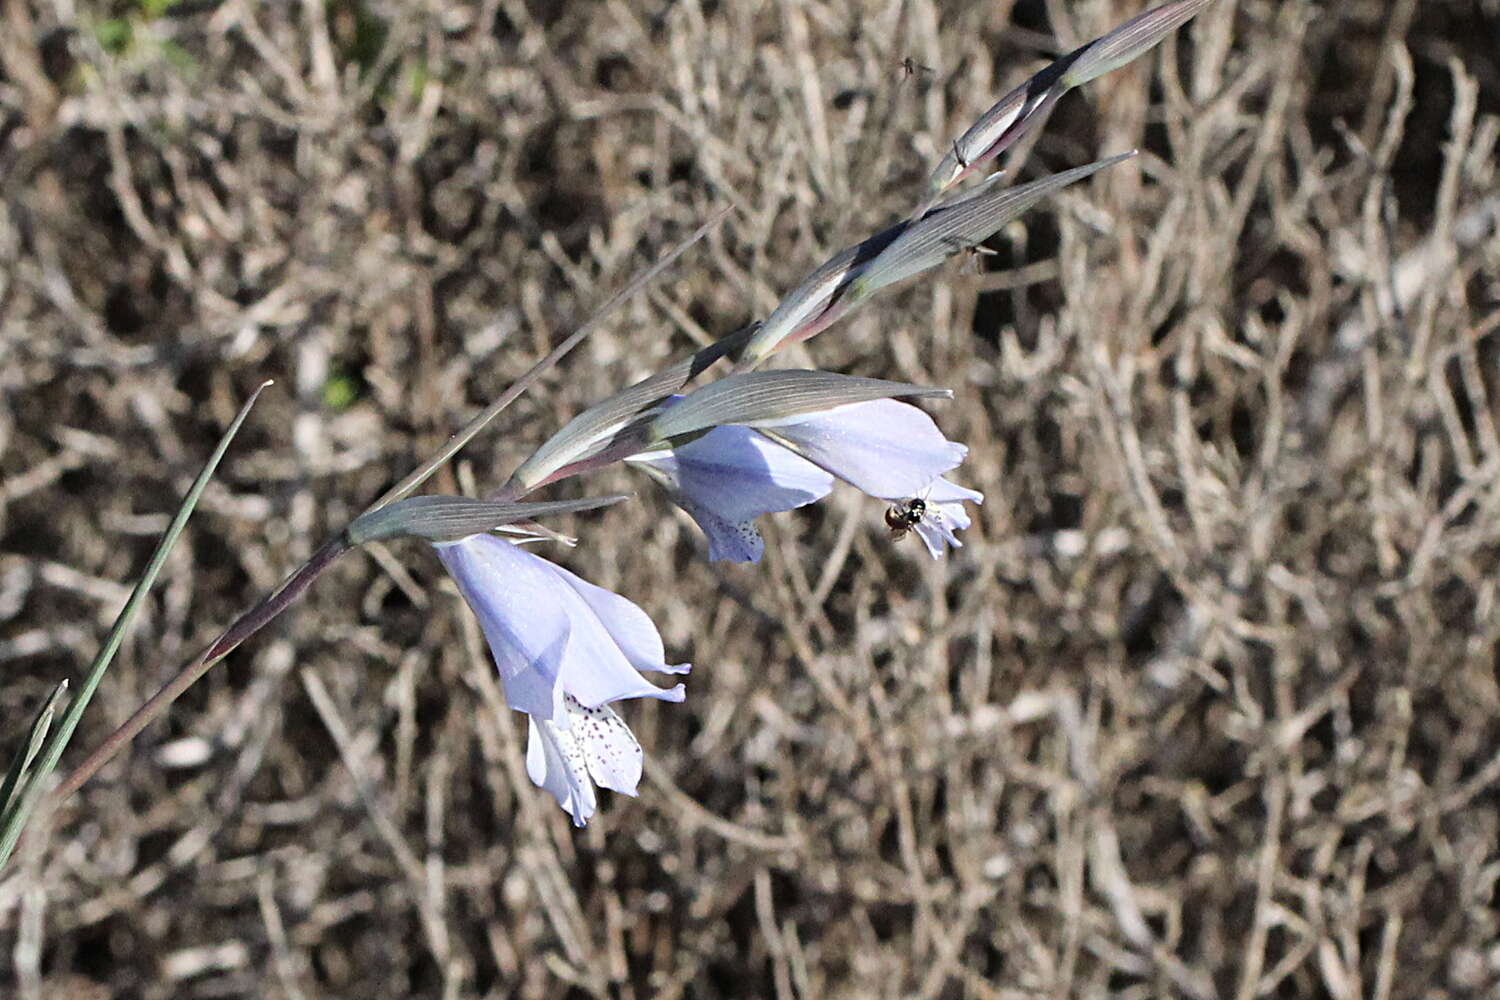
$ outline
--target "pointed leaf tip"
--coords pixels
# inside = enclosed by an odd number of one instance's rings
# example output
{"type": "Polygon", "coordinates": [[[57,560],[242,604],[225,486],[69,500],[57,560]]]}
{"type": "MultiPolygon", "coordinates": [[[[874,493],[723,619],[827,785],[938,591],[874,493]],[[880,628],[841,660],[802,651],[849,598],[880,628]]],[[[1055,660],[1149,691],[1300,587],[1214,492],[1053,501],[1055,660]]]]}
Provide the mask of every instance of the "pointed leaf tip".
{"type": "Polygon", "coordinates": [[[64,679],[55,685],[34,718],[25,740],[12,763],[0,790],[0,815],[7,824],[12,820],[12,814],[19,805],[20,795],[27,785],[33,766],[45,743],[55,717],[69,688],[69,681],[64,679]]]}
{"type": "Polygon", "coordinates": [[[1214,0],[1175,0],[1142,13],[1075,51],[1073,61],[1062,76],[1062,83],[1069,88],[1079,86],[1129,63],[1148,52],[1214,0]]]}

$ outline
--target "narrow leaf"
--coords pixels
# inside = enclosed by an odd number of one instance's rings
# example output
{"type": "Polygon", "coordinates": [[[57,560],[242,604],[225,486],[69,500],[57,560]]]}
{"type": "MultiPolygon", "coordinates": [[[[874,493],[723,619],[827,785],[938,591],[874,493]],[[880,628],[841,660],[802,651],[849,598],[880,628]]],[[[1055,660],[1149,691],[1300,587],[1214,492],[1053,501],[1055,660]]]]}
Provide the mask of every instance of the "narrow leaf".
{"type": "Polygon", "coordinates": [[[40,750],[49,731],[56,712],[69,686],[66,679],[57,684],[43,704],[29,729],[27,737],[11,766],[4,782],[0,787],[0,827],[4,824],[15,803],[16,792],[40,750]]]}
{"type": "Polygon", "coordinates": [[[875,399],[899,397],[951,397],[949,390],[813,370],[780,370],[730,375],[691,394],[656,418],[651,425],[651,438],[657,443],[723,425],[752,425],[875,399]]]}
{"type": "Polygon", "coordinates": [[[244,403],[191,487],[152,555],[145,570],[113,625],[103,645],[93,661],[77,695],[40,753],[37,765],[23,780],[16,794],[16,800],[0,824],[0,866],[4,865],[12,853],[26,822],[74,732],[80,719],[131,624],[212,476],[261,392],[272,383],[268,381],[261,384],[244,403]]]}
{"type": "Polygon", "coordinates": [[[401,537],[415,537],[434,542],[451,541],[488,531],[506,525],[552,515],[597,509],[628,499],[627,495],[540,502],[499,503],[457,496],[434,495],[407,498],[361,516],[346,529],[350,544],[355,545],[401,537]]]}

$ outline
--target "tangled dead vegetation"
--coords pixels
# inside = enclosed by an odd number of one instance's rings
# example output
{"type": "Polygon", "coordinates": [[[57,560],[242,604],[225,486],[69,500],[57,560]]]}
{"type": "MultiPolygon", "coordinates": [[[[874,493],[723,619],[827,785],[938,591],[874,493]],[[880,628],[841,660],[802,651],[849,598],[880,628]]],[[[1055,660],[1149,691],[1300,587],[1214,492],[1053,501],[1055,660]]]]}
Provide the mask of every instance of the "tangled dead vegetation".
{"type": "MultiPolygon", "coordinates": [[[[1012,169],[1021,178],[1139,146],[1142,156],[1056,198],[993,241],[998,252],[886,297],[811,344],[797,362],[954,388],[932,412],[971,451],[964,480],[988,495],[963,551],[942,564],[886,539],[880,508],[852,495],[776,520],[762,567],[706,565],[700,537],[640,482],[641,501],[574,520],[570,567],[643,605],[693,673],[685,707],[634,706],[630,721],[653,761],[640,799],[612,798],[582,835],[525,779],[520,740],[474,623],[430,555],[397,545],[346,560],[289,616],[214,672],[30,840],[0,882],[4,992],[21,997],[397,996],[1459,998],[1500,990],[1500,285],[1500,10],[1492,0],[1222,0],[1154,55],[1070,95],[1012,169]]],[[[1139,12],[1137,0],[482,3],[4,2],[0,32],[0,752],[51,684],[87,663],[179,496],[250,387],[275,377],[86,719],[79,743],[92,746],[225,624],[641,268],[728,201],[737,213],[446,473],[448,490],[491,487],[568,415],[768,309],[827,255],[910,211],[929,168],[980,110],[1051,56],[1139,12]]]]}

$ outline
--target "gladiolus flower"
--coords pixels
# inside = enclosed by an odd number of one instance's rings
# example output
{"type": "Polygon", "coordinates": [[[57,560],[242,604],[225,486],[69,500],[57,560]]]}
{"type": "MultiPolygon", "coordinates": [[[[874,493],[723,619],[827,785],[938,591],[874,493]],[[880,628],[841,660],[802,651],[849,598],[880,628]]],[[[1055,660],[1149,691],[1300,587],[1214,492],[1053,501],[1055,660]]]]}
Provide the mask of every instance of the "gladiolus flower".
{"type": "Polygon", "coordinates": [[[913,497],[943,474],[958,466],[967,454],[966,446],[947,440],[930,417],[917,407],[891,399],[877,399],[787,418],[754,422],[752,426],[779,444],[867,494],[879,498],[913,497]]]}
{"type": "Polygon", "coordinates": [[[815,465],[746,428],[737,426],[720,426],[684,445],[638,454],[627,460],[643,467],[667,489],[673,501],[695,520],[709,539],[709,559],[758,563],[765,546],[753,519],[763,514],[789,510],[815,502],[830,493],[834,478],[815,465]]]}
{"type": "Polygon", "coordinates": [[[921,497],[932,513],[913,527],[935,559],[943,553],[943,544],[960,545],[954,532],[971,524],[962,502],[982,503],[983,495],[939,478],[962,462],[968,451],[964,445],[947,440],[930,417],[920,409],[890,398],[843,405],[826,411],[755,423],[755,429],[790,451],[871,496],[892,501],[921,497]]]}
{"type": "Polygon", "coordinates": [[[583,826],[596,810],[595,785],[634,796],[642,771],[642,752],[632,733],[609,705],[620,700],[647,697],[676,702],[685,699],[683,684],[663,689],[649,682],[640,671],[687,673],[689,665],[666,665],[661,637],[647,615],[638,606],[500,538],[482,533],[434,547],[478,619],[497,666],[509,706],[530,716],[527,753],[527,771],[534,783],[552,793],[578,826],[583,826]]]}

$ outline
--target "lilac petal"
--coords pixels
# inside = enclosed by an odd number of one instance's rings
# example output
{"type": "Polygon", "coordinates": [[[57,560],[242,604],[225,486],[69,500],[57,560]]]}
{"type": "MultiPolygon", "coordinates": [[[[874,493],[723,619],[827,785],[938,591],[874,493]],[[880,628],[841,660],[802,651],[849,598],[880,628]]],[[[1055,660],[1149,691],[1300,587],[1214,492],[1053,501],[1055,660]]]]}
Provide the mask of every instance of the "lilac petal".
{"type": "Polygon", "coordinates": [[[692,668],[692,663],[668,664],[663,664],[650,668],[653,672],[677,675],[685,675],[691,672],[692,668]]]}
{"type": "Polygon", "coordinates": [[[710,542],[709,559],[758,563],[765,545],[752,521],[759,515],[793,509],[819,500],[831,491],[833,478],[824,470],[744,427],[724,425],[677,449],[638,455],[630,460],[651,467],[671,492],[673,500],[699,524],[710,542]]]}
{"type": "MultiPolygon", "coordinates": [[[[947,504],[961,502],[970,502],[983,505],[984,497],[981,492],[963,487],[944,478],[940,478],[931,484],[922,495],[929,504],[947,504]]],[[[961,527],[968,527],[966,514],[965,522],[961,527]]]]}
{"type": "Polygon", "coordinates": [[[612,708],[605,706],[589,709],[569,699],[568,708],[570,719],[569,738],[581,747],[589,776],[597,786],[635,797],[643,768],[643,751],[630,729],[612,708]]]}
{"type": "Polygon", "coordinates": [[[539,718],[567,725],[560,705],[565,692],[590,707],[625,698],[648,697],[681,702],[686,696],[682,685],[662,690],[643,678],[635,663],[657,670],[663,668],[660,638],[642,612],[628,601],[586,583],[569,572],[510,543],[488,535],[475,535],[460,541],[434,546],[479,619],[498,667],[510,706],[539,718]]]}
{"type": "Polygon", "coordinates": [[[576,826],[583,827],[596,811],[597,799],[593,785],[589,779],[586,760],[582,749],[566,730],[561,730],[552,722],[531,717],[529,728],[526,761],[528,775],[535,784],[553,795],[561,807],[570,814],[576,826]]]}
{"type": "Polygon", "coordinates": [[[764,551],[764,541],[758,529],[751,520],[732,522],[678,493],[673,495],[673,499],[702,529],[709,542],[708,560],[758,563],[764,551]]]}
{"type": "Polygon", "coordinates": [[[526,760],[528,775],[535,784],[552,794],[573,819],[576,826],[584,826],[598,808],[594,785],[632,796],[636,795],[643,766],[643,752],[632,732],[614,711],[606,706],[588,708],[569,696],[565,701],[566,726],[535,718],[530,721],[526,760]]]}
{"type": "Polygon", "coordinates": [[[957,540],[953,533],[971,526],[971,519],[961,504],[935,504],[929,504],[929,509],[934,509],[940,514],[939,523],[944,535],[957,544],[957,540]]]}
{"type": "Polygon", "coordinates": [[[648,697],[681,703],[686,697],[682,683],[664,690],[649,682],[630,661],[591,607],[570,586],[562,591],[572,626],[560,677],[562,690],[590,708],[626,698],[648,697]]]}
{"type": "Polygon", "coordinates": [[[667,665],[664,661],[664,646],[659,632],[647,614],[638,606],[624,597],[590,583],[561,567],[554,567],[557,573],[576,593],[588,607],[632,666],[638,670],[687,674],[691,664],[667,665]]]}
{"type": "Polygon", "coordinates": [[[832,477],[816,466],[744,427],[718,427],[702,437],[674,450],[678,468],[678,489],[694,501],[730,521],[750,520],[762,514],[785,511],[817,501],[832,491],[832,477]]]}
{"type": "MultiPolygon", "coordinates": [[[[946,539],[940,526],[924,521],[913,529],[925,546],[930,556],[934,559],[939,559],[943,557],[946,551],[944,543],[946,539]]],[[[961,547],[961,543],[948,532],[947,538],[952,540],[951,544],[955,547],[961,547]]]]}
{"type": "Polygon", "coordinates": [[[540,719],[550,720],[560,715],[560,680],[569,649],[571,627],[565,603],[558,598],[566,594],[548,562],[490,535],[475,535],[457,542],[437,544],[435,549],[480,623],[497,666],[509,706],[540,719]]]}
{"type": "Polygon", "coordinates": [[[947,440],[929,416],[916,407],[887,398],[843,406],[825,412],[756,425],[767,436],[869,495],[882,498],[907,498],[918,494],[941,475],[961,463],[968,451],[965,446],[947,440]]]}
{"type": "Polygon", "coordinates": [[[950,515],[948,511],[930,507],[928,517],[914,528],[932,558],[939,559],[945,554],[945,545],[960,549],[963,545],[954,532],[954,527],[967,527],[968,519],[965,514],[963,518],[965,523],[960,525],[950,524],[948,519],[950,515]]]}

